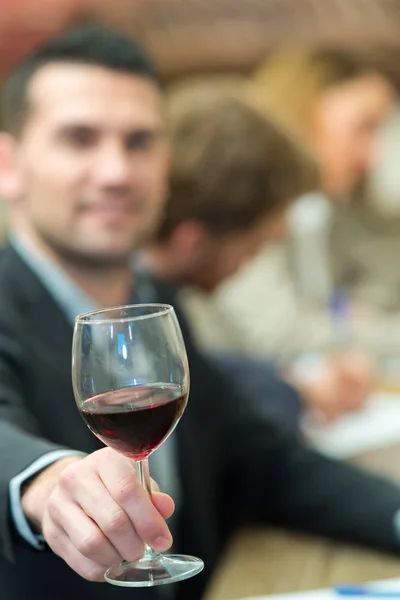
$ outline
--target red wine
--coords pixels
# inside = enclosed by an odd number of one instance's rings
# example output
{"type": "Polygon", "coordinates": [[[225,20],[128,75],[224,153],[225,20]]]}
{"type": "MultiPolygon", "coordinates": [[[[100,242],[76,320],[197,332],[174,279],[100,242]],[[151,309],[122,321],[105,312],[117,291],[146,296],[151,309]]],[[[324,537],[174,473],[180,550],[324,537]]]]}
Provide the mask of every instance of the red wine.
{"type": "Polygon", "coordinates": [[[182,388],[176,385],[159,383],[155,384],[129,387],[99,395],[85,401],[82,406],[81,414],[92,432],[107,445],[119,452],[136,460],[141,460],[145,458],[160,445],[172,430],[183,413],[188,395],[182,393],[182,388]]]}

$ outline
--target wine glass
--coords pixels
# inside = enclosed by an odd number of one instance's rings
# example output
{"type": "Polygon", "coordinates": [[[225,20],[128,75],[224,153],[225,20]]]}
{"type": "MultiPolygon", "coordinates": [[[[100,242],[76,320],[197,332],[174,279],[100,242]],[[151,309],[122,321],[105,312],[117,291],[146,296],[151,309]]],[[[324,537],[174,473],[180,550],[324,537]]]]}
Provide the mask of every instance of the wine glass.
{"type": "MultiPolygon", "coordinates": [[[[189,370],[184,342],[173,306],[158,304],[144,304],[110,308],[80,315],[76,318],[73,341],[72,362],[72,374],[75,399],[82,416],[91,431],[104,443],[118,452],[136,461],[138,475],[143,486],[151,496],[148,458],[170,435],[184,412],[189,392],[189,370]]],[[[111,566],[105,573],[105,579],[111,584],[130,587],[155,586],[179,581],[197,575],[204,567],[203,561],[193,556],[159,554],[146,544],[143,557],[134,563],[125,561],[118,565],[111,566]]]]}

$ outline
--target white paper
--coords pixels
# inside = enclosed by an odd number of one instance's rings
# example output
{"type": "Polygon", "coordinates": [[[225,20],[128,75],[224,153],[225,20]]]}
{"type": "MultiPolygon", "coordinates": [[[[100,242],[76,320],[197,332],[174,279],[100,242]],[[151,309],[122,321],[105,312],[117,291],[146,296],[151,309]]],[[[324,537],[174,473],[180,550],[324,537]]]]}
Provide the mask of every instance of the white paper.
{"type": "Polygon", "coordinates": [[[239,600],[338,600],[338,596],[334,592],[330,590],[316,590],[314,591],[302,592],[287,594],[264,596],[254,597],[242,599],[239,600]]]}
{"type": "MultiPolygon", "coordinates": [[[[236,599],[239,600],[346,600],[346,596],[338,595],[333,589],[327,588],[316,590],[306,591],[275,595],[268,595],[248,598],[236,599]]],[[[400,579],[390,579],[371,582],[367,585],[372,589],[382,591],[399,591],[399,600],[400,598],[400,579]]],[[[362,599],[363,596],[347,596],[348,600],[355,600],[358,598],[362,599]]],[[[368,600],[368,595],[363,597],[368,600]]]]}
{"type": "Polygon", "coordinates": [[[364,452],[400,442],[400,396],[396,394],[375,394],[361,411],[343,417],[331,424],[323,426],[313,425],[309,422],[304,424],[303,430],[309,443],[321,452],[329,456],[341,459],[350,458],[364,452]]]}

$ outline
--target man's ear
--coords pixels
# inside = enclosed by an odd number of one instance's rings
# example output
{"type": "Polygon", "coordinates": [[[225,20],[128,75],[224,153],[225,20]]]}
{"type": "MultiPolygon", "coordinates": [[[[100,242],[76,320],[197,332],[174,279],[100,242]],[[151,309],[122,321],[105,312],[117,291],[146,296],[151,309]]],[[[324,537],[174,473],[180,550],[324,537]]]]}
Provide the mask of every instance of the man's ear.
{"type": "Polygon", "coordinates": [[[202,250],[208,246],[210,234],[204,224],[196,220],[188,220],[182,222],[177,226],[170,237],[170,241],[176,251],[185,255],[192,257],[193,259],[199,255],[202,250]]]}
{"type": "Polygon", "coordinates": [[[0,135],[0,197],[1,197],[10,202],[17,202],[21,196],[22,190],[22,186],[17,163],[17,142],[12,136],[3,132],[0,135]]]}

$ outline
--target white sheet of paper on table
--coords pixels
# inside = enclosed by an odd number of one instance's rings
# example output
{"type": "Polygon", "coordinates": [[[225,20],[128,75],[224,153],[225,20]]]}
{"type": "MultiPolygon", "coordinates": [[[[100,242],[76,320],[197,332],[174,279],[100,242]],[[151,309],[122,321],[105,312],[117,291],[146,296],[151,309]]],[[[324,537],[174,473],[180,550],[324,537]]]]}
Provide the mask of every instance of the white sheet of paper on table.
{"type": "Polygon", "coordinates": [[[239,599],[237,600],[338,600],[338,596],[331,590],[316,590],[312,591],[278,595],[262,596],[239,599]]]}
{"type": "Polygon", "coordinates": [[[362,411],[344,416],[334,423],[323,426],[312,425],[310,421],[305,421],[303,428],[304,434],[311,445],[326,455],[336,458],[349,458],[358,454],[381,447],[400,442],[400,395],[388,393],[373,396],[362,411]]]}
{"type": "MultiPolygon", "coordinates": [[[[347,600],[355,599],[373,600],[373,597],[367,595],[361,596],[342,596],[336,593],[333,589],[328,588],[326,589],[312,590],[285,594],[271,595],[244,598],[236,600],[347,600]]],[[[399,600],[400,598],[400,579],[394,579],[382,580],[368,583],[368,586],[379,591],[399,591],[399,600]]]]}

